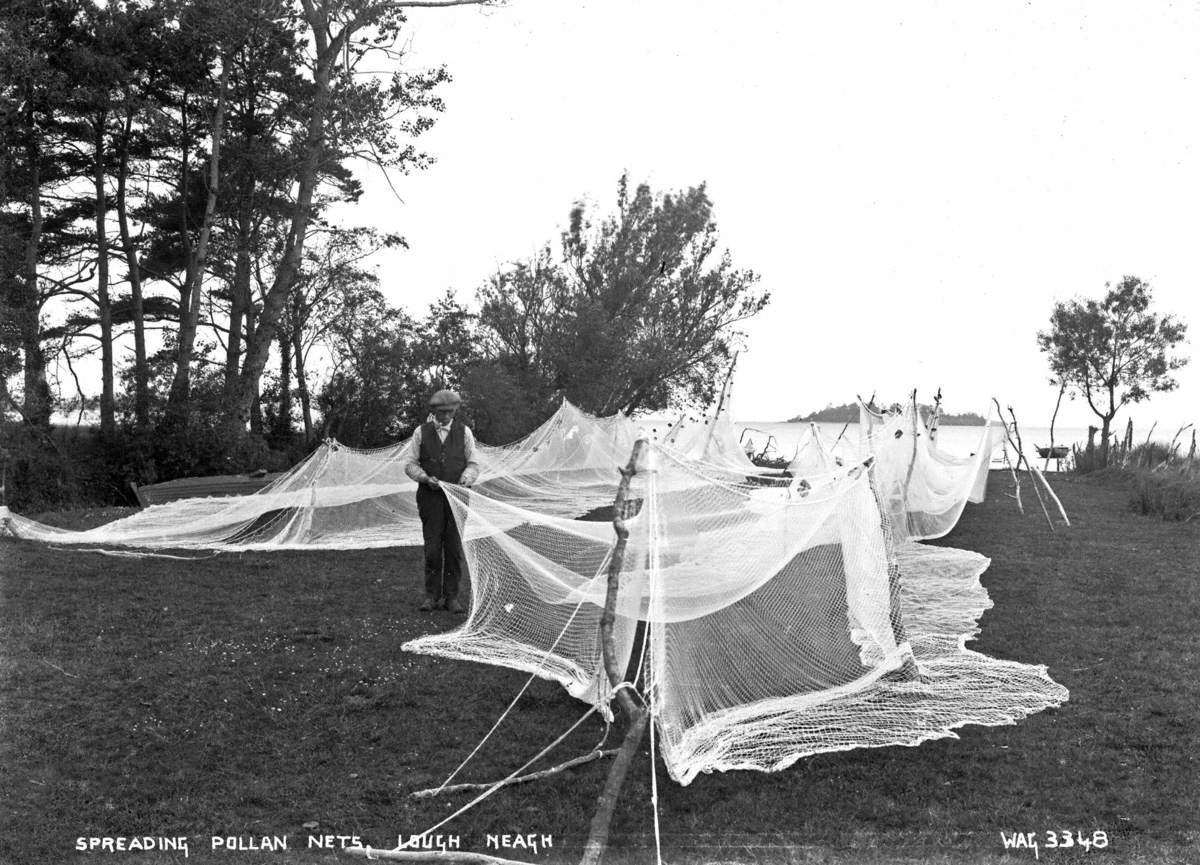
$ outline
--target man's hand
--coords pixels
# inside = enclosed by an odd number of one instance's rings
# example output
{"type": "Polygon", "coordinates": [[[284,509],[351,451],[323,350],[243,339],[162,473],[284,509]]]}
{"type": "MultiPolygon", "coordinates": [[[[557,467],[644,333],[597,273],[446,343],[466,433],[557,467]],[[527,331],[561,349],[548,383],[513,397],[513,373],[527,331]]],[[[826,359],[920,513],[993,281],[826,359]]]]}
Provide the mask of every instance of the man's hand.
{"type": "Polygon", "coordinates": [[[440,482],[438,478],[431,476],[427,476],[423,482],[427,484],[430,488],[435,489],[440,489],[440,482]]]}

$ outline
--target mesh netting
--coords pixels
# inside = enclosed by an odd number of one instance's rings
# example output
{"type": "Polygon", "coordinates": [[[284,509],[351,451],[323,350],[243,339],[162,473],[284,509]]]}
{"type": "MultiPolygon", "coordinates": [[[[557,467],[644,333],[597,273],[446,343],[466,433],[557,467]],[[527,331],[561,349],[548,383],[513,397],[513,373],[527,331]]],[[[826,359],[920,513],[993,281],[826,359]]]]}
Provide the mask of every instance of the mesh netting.
{"type": "Polygon", "coordinates": [[[732,421],[731,408],[730,382],[726,381],[719,399],[707,414],[697,416],[681,415],[657,440],[682,456],[713,466],[743,474],[760,472],[742,447],[732,421]]]}
{"type": "MultiPolygon", "coordinates": [[[[636,515],[626,521],[630,531],[619,581],[616,646],[622,669],[629,664],[638,622],[647,625],[646,681],[665,764],[673,778],[686,785],[701,772],[734,769],[776,770],[812,753],[860,747],[916,744],[970,723],[1005,724],[1065,700],[1067,694],[1039,667],[997,661],[964,648],[990,602],[978,579],[988,561],[975,553],[894,542],[869,472],[860,464],[809,477],[804,492],[689,458],[668,446],[651,444],[635,481],[636,515]]],[[[461,489],[452,489],[451,500],[464,537],[475,600],[462,628],[409,642],[409,650],[514,667],[562,682],[576,697],[603,704],[609,697],[597,636],[613,542],[610,526],[538,514],[461,489]]]]}
{"type": "Polygon", "coordinates": [[[989,423],[980,429],[979,441],[972,454],[964,458],[948,454],[937,448],[935,436],[925,427],[913,403],[894,412],[881,415],[864,406],[860,407],[860,452],[875,455],[874,470],[881,498],[898,535],[915,541],[943,537],[956,525],[966,504],[984,500],[991,457],[999,433],[989,423]]]}
{"type": "MultiPolygon", "coordinates": [[[[409,440],[384,448],[363,451],[328,440],[303,462],[261,490],[251,495],[178,500],[148,507],[128,517],[85,531],[60,530],[11,513],[8,518],[9,531],[23,538],[65,544],[130,546],[144,548],[262,549],[352,549],[418,545],[423,541],[415,499],[416,484],[403,472],[409,440]]],[[[550,419],[524,439],[504,447],[477,446],[477,457],[481,471],[475,485],[482,493],[544,513],[576,516],[611,504],[619,478],[615,467],[626,460],[638,431],[625,415],[597,419],[566,402],[550,419]]]]}
{"type": "MultiPolygon", "coordinates": [[[[967,501],[982,494],[989,450],[986,429],[975,458],[957,459],[938,452],[913,416],[865,417],[861,442],[831,444],[814,428],[793,462],[793,477],[760,475],[738,446],[724,400],[707,422],[678,423],[661,442],[647,444],[630,489],[629,533],[619,580],[615,642],[620,667],[643,675],[665,763],[675,780],[687,784],[701,772],[732,769],[777,770],[810,753],[861,747],[911,744],[948,735],[964,724],[1005,724],[1065,700],[1068,694],[1039,667],[991,659],[964,647],[990,602],[979,580],[989,561],[974,553],[911,543],[949,531],[967,501]],[[631,662],[639,629],[646,637],[643,667],[631,662]]],[[[611,505],[637,433],[627,418],[594,418],[566,403],[545,425],[513,446],[478,449],[481,474],[472,489],[443,483],[463,539],[471,587],[469,612],[461,628],[406,643],[405,649],[520,669],[561,683],[576,697],[607,710],[612,690],[603,666],[599,629],[615,542],[611,523],[584,519],[611,505]]],[[[403,473],[406,443],[367,452],[328,443],[303,464],[254,496],[172,502],[86,532],[66,532],[9,514],[8,525],[20,536],[61,543],[226,549],[359,548],[420,543],[413,484],[403,473]]]]}

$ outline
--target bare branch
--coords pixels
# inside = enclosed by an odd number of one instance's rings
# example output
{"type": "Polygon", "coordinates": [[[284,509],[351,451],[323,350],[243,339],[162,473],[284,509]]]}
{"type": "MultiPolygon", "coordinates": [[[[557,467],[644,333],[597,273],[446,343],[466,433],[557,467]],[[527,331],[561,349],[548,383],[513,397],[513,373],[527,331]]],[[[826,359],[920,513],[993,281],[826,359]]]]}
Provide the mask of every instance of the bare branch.
{"type": "Polygon", "coordinates": [[[427,798],[446,793],[489,789],[529,782],[561,773],[565,770],[589,763],[602,758],[618,754],[618,749],[607,750],[596,750],[584,755],[572,759],[550,768],[525,775],[496,782],[478,783],[462,783],[439,788],[431,788],[415,791],[409,795],[413,798],[427,798]]]}

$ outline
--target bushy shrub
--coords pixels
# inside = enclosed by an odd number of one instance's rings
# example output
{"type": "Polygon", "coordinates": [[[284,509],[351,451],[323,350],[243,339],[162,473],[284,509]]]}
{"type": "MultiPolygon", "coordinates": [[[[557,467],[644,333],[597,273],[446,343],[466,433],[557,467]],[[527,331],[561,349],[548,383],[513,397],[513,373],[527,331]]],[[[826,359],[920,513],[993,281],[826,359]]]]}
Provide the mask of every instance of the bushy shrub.
{"type": "Polygon", "coordinates": [[[1130,505],[1135,512],[1147,516],[1156,515],[1165,520],[1184,521],[1200,517],[1200,476],[1188,466],[1178,466],[1174,468],[1157,471],[1141,470],[1133,472],[1134,480],[1130,505]]]}
{"type": "Polygon", "coordinates": [[[14,510],[23,511],[55,510],[74,506],[79,503],[79,486],[74,470],[74,460],[68,457],[53,432],[17,423],[4,423],[0,429],[0,461],[2,465],[5,503],[14,510]]]}
{"type": "Polygon", "coordinates": [[[196,424],[180,430],[139,433],[122,428],[109,437],[90,427],[56,427],[46,430],[17,423],[0,425],[0,461],[4,464],[6,504],[14,510],[27,513],[83,507],[135,504],[130,482],[145,485],[179,478],[250,472],[254,470],[282,471],[306,455],[299,445],[285,452],[273,450],[258,436],[231,437],[215,424],[196,424]]]}

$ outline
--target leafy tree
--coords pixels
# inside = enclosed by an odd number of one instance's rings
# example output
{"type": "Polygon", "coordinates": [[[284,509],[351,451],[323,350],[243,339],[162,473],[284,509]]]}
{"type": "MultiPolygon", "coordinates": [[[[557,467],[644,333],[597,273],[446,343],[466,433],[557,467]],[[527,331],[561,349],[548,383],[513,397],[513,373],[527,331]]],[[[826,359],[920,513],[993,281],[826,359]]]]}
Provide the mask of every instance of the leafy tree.
{"type": "Polygon", "coordinates": [[[119,326],[132,322],[141,364],[145,364],[144,319],[136,261],[131,255],[126,204],[132,125],[138,103],[131,95],[137,81],[151,72],[145,47],[160,39],[164,27],[158,11],[110,1],[107,5],[83,4],[57,54],[64,81],[64,97],[55,104],[54,125],[70,145],[57,163],[73,180],[62,196],[61,217],[73,224],[66,240],[89,265],[93,278],[87,286],[71,292],[74,307],[62,331],[70,344],[83,336],[93,341],[101,359],[100,428],[107,437],[115,432],[114,353],[119,326]],[[133,291],[131,301],[113,295],[119,279],[110,266],[117,252],[124,252],[133,291]],[[109,214],[116,206],[121,226],[121,241],[112,242],[109,214]],[[110,180],[116,178],[115,196],[110,180]]]}
{"type": "Polygon", "coordinates": [[[23,391],[20,405],[5,387],[6,409],[14,409],[27,424],[47,428],[53,407],[53,395],[47,376],[46,336],[42,313],[51,299],[87,279],[81,268],[74,275],[54,274],[54,263],[75,258],[63,253],[64,220],[53,194],[71,180],[62,168],[71,149],[58,130],[56,108],[69,94],[69,76],[63,66],[63,47],[71,43],[80,4],[66,0],[15,0],[0,6],[0,232],[5,238],[0,260],[0,287],[3,305],[16,322],[15,334],[20,350],[23,391]]]}
{"type": "Polygon", "coordinates": [[[294,141],[294,198],[279,260],[263,299],[254,336],[248,341],[240,375],[226,412],[232,429],[243,429],[286,304],[302,269],[304,248],[315,213],[320,186],[335,174],[331,166],[353,157],[368,158],[383,167],[404,171],[427,164],[429,159],[410,142],[433,124],[432,113],[445,107],[433,91],[449,78],[444,68],[410,75],[398,70],[387,80],[358,74],[361,60],[381,52],[393,56],[405,22],[404,7],[490,5],[491,0],[354,0],[301,0],[302,13],[298,17],[311,41],[308,74],[311,78],[302,109],[305,125],[294,141]]]}
{"type": "Polygon", "coordinates": [[[1101,300],[1074,300],[1057,303],[1052,312],[1049,330],[1037,333],[1039,348],[1047,354],[1055,381],[1081,393],[1101,422],[1101,465],[1107,465],[1110,429],[1113,420],[1123,406],[1147,400],[1153,393],[1173,390],[1178,384],[1170,374],[1183,366],[1188,360],[1174,353],[1176,346],[1184,341],[1187,325],[1172,315],[1160,315],[1150,310],[1152,299],[1151,286],[1135,276],[1125,276],[1116,287],[1106,285],[1108,291],[1101,300]]]}
{"type": "Polygon", "coordinates": [[[379,277],[363,263],[378,248],[403,244],[403,239],[367,228],[345,229],[329,226],[307,244],[302,274],[293,289],[285,316],[287,327],[281,329],[288,339],[306,442],[311,443],[315,435],[308,375],[309,357],[313,349],[327,348],[333,355],[348,311],[377,304],[379,277]]]}
{"type": "Polygon", "coordinates": [[[624,175],[618,183],[617,214],[592,225],[583,204],[573,209],[558,251],[548,247],[536,256],[495,275],[480,291],[483,344],[526,389],[546,395],[557,391],[585,409],[598,414],[666,407],[672,400],[711,402],[722,369],[727,365],[741,336],[736,325],[763,310],[770,296],[756,288],[757,274],[734,268],[728,251],[718,254],[718,231],[705,185],[656,196],[645,183],[632,190],[624,175]]]}
{"type": "Polygon", "coordinates": [[[376,288],[362,286],[356,293],[356,299],[329,325],[326,338],[336,365],[329,379],[318,395],[318,403],[323,417],[321,434],[352,446],[365,447],[381,446],[395,441],[413,428],[420,419],[411,414],[412,395],[422,389],[416,374],[413,343],[416,325],[405,313],[390,306],[376,288]]]}
{"type": "Polygon", "coordinates": [[[426,390],[461,387],[462,371],[477,355],[473,324],[474,316],[457,299],[451,290],[431,304],[428,314],[417,329],[414,347],[414,360],[419,378],[426,390]]]}

